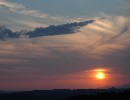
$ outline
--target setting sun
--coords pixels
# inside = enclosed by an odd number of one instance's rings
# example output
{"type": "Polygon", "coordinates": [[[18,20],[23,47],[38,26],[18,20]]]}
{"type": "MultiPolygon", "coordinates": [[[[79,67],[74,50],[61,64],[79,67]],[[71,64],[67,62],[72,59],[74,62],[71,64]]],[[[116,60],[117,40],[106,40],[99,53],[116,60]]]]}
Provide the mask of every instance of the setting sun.
{"type": "Polygon", "coordinates": [[[102,72],[97,72],[97,74],[95,76],[96,78],[101,80],[104,79],[105,79],[105,74],[102,72]]]}
{"type": "Polygon", "coordinates": [[[96,70],[92,70],[94,71],[93,75],[96,79],[101,80],[108,78],[107,77],[107,73],[106,75],[107,69],[94,69],[96,70]]]}

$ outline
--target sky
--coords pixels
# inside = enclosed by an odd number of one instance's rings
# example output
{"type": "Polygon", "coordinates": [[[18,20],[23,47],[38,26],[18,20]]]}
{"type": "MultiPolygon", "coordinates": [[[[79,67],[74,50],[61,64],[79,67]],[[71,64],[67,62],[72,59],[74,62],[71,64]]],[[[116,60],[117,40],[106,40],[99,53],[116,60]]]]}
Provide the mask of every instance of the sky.
{"type": "Polygon", "coordinates": [[[83,88],[96,88],[108,86],[117,86],[130,83],[130,61],[129,63],[130,55],[130,0],[0,0],[0,25],[5,26],[14,32],[18,32],[22,30],[31,31],[38,27],[46,28],[50,25],[60,25],[68,23],[78,22],[82,22],[90,20],[95,20],[94,23],[90,23],[81,27],[76,33],[72,34],[68,34],[49,36],[43,36],[32,38],[8,39],[4,41],[0,40],[0,90],[22,90],[45,89],[55,89],[68,88],[72,89],[83,88]],[[99,69],[103,70],[106,76],[105,80],[99,80],[95,79],[94,74],[99,69]]]}

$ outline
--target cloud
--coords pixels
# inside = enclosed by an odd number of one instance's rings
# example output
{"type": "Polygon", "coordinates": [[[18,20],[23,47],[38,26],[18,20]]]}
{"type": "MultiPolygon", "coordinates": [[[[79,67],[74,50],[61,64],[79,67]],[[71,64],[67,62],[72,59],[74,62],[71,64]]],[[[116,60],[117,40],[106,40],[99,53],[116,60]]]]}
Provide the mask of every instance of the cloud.
{"type": "MultiPolygon", "coordinates": [[[[95,20],[94,23],[87,24],[88,20],[82,27],[82,22],[76,23],[70,23],[70,28],[74,27],[81,26],[78,31],[74,34],[70,34],[66,35],[66,34],[50,36],[39,36],[36,38],[27,39],[29,38],[15,39],[10,39],[6,41],[0,41],[0,60],[1,58],[0,67],[0,75],[1,83],[13,81],[15,84],[14,80],[21,80],[27,82],[35,80],[39,80],[39,83],[50,82],[50,80],[53,80],[53,83],[60,82],[63,80],[71,82],[73,80],[77,80],[83,83],[88,83],[87,79],[88,71],[94,69],[99,68],[103,68],[110,69],[109,75],[113,77],[111,81],[115,84],[114,78],[119,78],[116,80],[121,80],[123,82],[128,82],[129,80],[126,81],[123,79],[129,76],[130,68],[129,69],[130,64],[129,60],[130,58],[129,53],[130,55],[130,29],[129,18],[121,16],[108,16],[110,17],[100,20],[95,20]]],[[[65,26],[68,24],[63,24],[65,25],[52,26],[56,28],[54,29],[59,29],[60,26],[65,26]]],[[[75,31],[74,30],[68,31],[67,32],[75,31]]]]}
{"type": "Polygon", "coordinates": [[[27,33],[27,34],[30,38],[44,36],[60,35],[64,34],[68,34],[77,33],[75,32],[79,31],[80,28],[85,26],[89,24],[91,24],[95,21],[94,20],[90,20],[88,21],[82,22],[76,23],[78,22],[72,23],[71,23],[55,26],[54,25],[44,28],[37,28],[33,31],[27,33]]]}
{"type": "Polygon", "coordinates": [[[35,38],[35,37],[48,36],[59,35],[68,34],[77,33],[75,32],[79,31],[80,27],[83,27],[89,24],[91,24],[95,21],[94,20],[91,20],[83,22],[76,23],[78,22],[72,23],[71,23],[55,26],[53,25],[45,28],[41,27],[37,28],[32,31],[26,32],[27,31],[13,32],[9,29],[3,26],[0,27],[0,38],[1,40],[5,40],[9,38],[20,38],[24,36],[24,37],[35,38]]]}
{"type": "Polygon", "coordinates": [[[9,2],[5,0],[0,0],[0,5],[3,6],[7,7],[10,11],[15,12],[21,14],[32,16],[34,17],[45,18],[49,15],[45,13],[41,13],[41,12],[36,10],[32,10],[26,7],[21,4],[9,2]]]}
{"type": "Polygon", "coordinates": [[[1,13],[1,19],[0,17],[1,22],[0,24],[3,25],[4,25],[10,28],[14,31],[20,31],[22,28],[22,30],[26,28],[28,30],[33,30],[35,28],[40,26],[45,27],[53,24],[55,25],[64,24],[62,23],[67,23],[78,22],[88,20],[88,18],[87,17],[79,18],[72,18],[68,16],[51,15],[38,10],[35,10],[27,7],[22,4],[18,3],[11,2],[6,0],[0,0],[0,5],[1,9],[0,10],[1,10],[0,15],[1,13]],[[7,22],[8,20],[8,24],[7,22]]]}
{"type": "MultiPolygon", "coordinates": [[[[98,34],[94,36],[96,37],[97,35],[97,40],[96,38],[97,42],[96,40],[93,44],[90,45],[91,50],[90,48],[91,53],[92,52],[99,52],[98,50],[102,50],[100,51],[102,54],[104,52],[101,52],[102,51],[110,50],[108,49],[105,50],[105,48],[116,48],[114,49],[119,48],[117,49],[124,47],[123,42],[128,35],[129,38],[130,27],[130,23],[129,25],[130,20],[126,17],[118,16],[114,16],[110,17],[107,19],[102,20],[98,21],[97,21],[93,24],[92,24],[87,27],[86,26],[86,30],[90,31],[92,35],[93,32],[95,32],[98,34]],[[109,18],[109,22],[108,20],[109,18]],[[106,24],[103,24],[104,23],[106,24]]],[[[126,41],[128,40],[127,38],[126,41]]]]}

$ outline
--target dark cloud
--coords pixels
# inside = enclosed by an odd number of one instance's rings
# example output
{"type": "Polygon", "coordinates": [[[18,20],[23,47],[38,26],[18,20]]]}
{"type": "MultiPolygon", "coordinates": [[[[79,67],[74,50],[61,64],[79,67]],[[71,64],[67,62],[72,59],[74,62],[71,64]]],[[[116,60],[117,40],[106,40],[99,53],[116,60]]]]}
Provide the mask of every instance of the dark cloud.
{"type": "Polygon", "coordinates": [[[25,37],[32,38],[44,36],[48,36],[59,35],[68,34],[77,33],[75,32],[79,31],[80,27],[87,26],[85,25],[90,24],[94,22],[94,20],[88,20],[90,21],[78,22],[70,23],[56,26],[52,25],[48,27],[44,28],[43,27],[39,27],[33,30],[34,31],[25,32],[27,31],[13,32],[9,29],[3,26],[0,26],[0,39],[2,40],[6,40],[12,38],[10,39],[15,38],[20,38],[25,37]]]}
{"type": "Polygon", "coordinates": [[[9,29],[4,26],[0,26],[0,40],[6,40],[8,38],[19,38],[20,34],[16,32],[13,32],[9,29]]]}

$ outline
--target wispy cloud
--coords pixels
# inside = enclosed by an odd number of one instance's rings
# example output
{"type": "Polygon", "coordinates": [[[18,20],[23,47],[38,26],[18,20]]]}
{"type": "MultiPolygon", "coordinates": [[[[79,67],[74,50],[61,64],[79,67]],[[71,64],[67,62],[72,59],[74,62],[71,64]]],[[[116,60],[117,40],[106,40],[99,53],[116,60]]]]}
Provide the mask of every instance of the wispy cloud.
{"type": "MultiPolygon", "coordinates": [[[[53,15],[53,16],[47,13],[45,13],[42,11],[37,10],[30,8],[27,7],[20,3],[17,3],[11,2],[7,0],[0,0],[0,7],[2,8],[2,12],[0,12],[2,18],[0,18],[1,22],[0,24],[6,26],[14,31],[18,31],[26,29],[28,30],[32,30],[37,27],[46,27],[50,25],[56,25],[68,23],[79,22],[88,20],[93,19],[85,16],[81,17],[73,17],[57,15],[53,15]]],[[[97,17],[96,19],[98,19],[97,17]]]]}
{"type": "Polygon", "coordinates": [[[27,15],[40,18],[45,18],[49,15],[48,14],[41,12],[37,10],[33,10],[28,8],[23,5],[18,3],[14,3],[4,0],[0,0],[0,5],[3,6],[7,7],[10,11],[15,12],[21,14],[27,15]]]}
{"type": "Polygon", "coordinates": [[[96,22],[92,24],[85,28],[91,33],[92,35],[94,31],[96,33],[95,36],[96,37],[97,35],[97,39],[91,44],[90,45],[90,51],[96,53],[101,53],[105,52],[106,50],[108,53],[109,49],[110,51],[115,49],[116,50],[120,48],[121,49],[125,47],[126,46],[122,43],[125,43],[122,41],[127,41],[128,39],[125,40],[124,38],[129,37],[130,27],[130,23],[129,25],[130,20],[126,17],[120,16],[111,16],[113,17],[109,17],[108,19],[97,21],[96,22]],[[103,52],[101,52],[102,50],[103,52]]]}
{"type": "Polygon", "coordinates": [[[13,3],[6,0],[0,0],[0,6],[4,6],[8,8],[10,11],[21,14],[26,15],[28,15],[34,17],[45,19],[45,18],[48,19],[54,20],[60,22],[60,21],[71,22],[80,21],[79,18],[70,18],[69,16],[67,17],[61,16],[55,15],[57,16],[52,16],[46,13],[42,12],[41,11],[32,9],[27,7],[22,4],[18,3],[13,3]]]}

